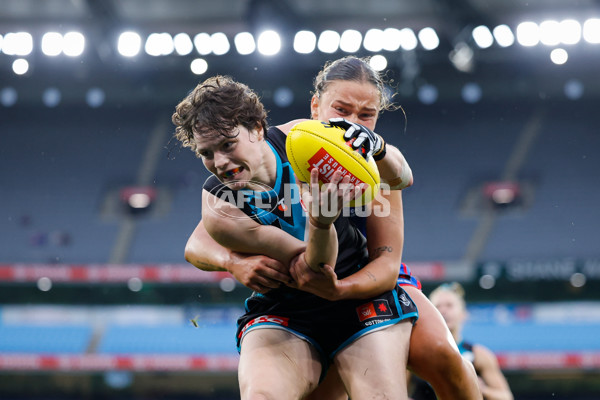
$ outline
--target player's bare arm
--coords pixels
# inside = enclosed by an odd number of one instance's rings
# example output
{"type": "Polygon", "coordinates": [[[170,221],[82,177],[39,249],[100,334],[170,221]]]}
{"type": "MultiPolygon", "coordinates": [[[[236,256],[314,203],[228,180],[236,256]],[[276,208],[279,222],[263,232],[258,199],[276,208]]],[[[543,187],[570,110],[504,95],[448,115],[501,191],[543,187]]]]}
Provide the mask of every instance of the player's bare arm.
{"type": "Polygon", "coordinates": [[[513,396],[507,381],[501,370],[496,357],[494,353],[486,347],[481,345],[474,345],[473,348],[475,363],[475,367],[480,376],[480,390],[485,400],[513,400],[513,396]]]}
{"type": "Polygon", "coordinates": [[[329,265],[323,265],[319,273],[314,272],[299,260],[292,267],[291,272],[299,289],[333,301],[352,298],[368,298],[395,287],[397,280],[399,266],[401,262],[403,243],[403,224],[401,191],[392,191],[375,199],[372,205],[387,210],[389,207],[389,217],[381,218],[375,215],[368,217],[367,222],[368,244],[371,261],[359,271],[339,281],[333,267],[329,265]]]}
{"type": "Polygon", "coordinates": [[[202,203],[202,219],[209,235],[219,244],[236,252],[252,254],[261,254],[275,259],[286,265],[298,254],[305,250],[305,243],[287,234],[282,234],[281,230],[275,227],[260,224],[250,218],[235,206],[203,190],[202,203]]]}

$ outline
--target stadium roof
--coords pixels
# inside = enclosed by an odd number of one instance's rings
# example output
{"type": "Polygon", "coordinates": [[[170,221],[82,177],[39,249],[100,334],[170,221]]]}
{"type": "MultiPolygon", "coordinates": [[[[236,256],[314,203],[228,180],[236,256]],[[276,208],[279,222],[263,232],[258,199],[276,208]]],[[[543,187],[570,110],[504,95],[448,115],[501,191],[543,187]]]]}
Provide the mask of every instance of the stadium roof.
{"type": "MultiPolygon", "coordinates": [[[[0,36],[9,32],[28,31],[34,38],[34,53],[27,58],[32,68],[26,78],[19,77],[18,81],[9,73],[14,57],[0,53],[0,88],[12,84],[23,87],[26,92],[34,94],[33,88],[51,83],[62,86],[67,94],[84,84],[100,85],[137,101],[133,87],[146,88],[138,95],[143,97],[151,93],[160,93],[171,102],[170,92],[178,97],[190,87],[190,83],[202,79],[190,73],[190,61],[199,54],[124,60],[116,50],[118,35],[127,30],[136,31],[144,38],[153,32],[186,33],[191,37],[201,32],[211,34],[222,31],[232,44],[230,52],[222,57],[212,54],[204,56],[209,66],[206,75],[229,74],[254,84],[286,84],[293,90],[307,91],[306,83],[325,61],[343,56],[343,51],[290,56],[294,34],[300,30],[311,30],[317,35],[328,29],[341,33],[348,29],[355,29],[364,35],[369,29],[408,28],[416,33],[425,28],[434,28],[440,43],[433,51],[382,51],[390,68],[397,70],[396,81],[415,87],[427,83],[436,84],[444,93],[444,88],[473,81],[485,87],[487,94],[501,98],[505,96],[546,96],[561,92],[566,81],[578,79],[584,87],[587,95],[597,95],[600,91],[593,67],[600,64],[600,44],[577,43],[526,47],[515,44],[505,48],[495,43],[487,48],[478,47],[473,38],[473,29],[481,25],[490,29],[504,24],[514,32],[520,23],[530,21],[538,24],[546,20],[560,21],[571,19],[583,24],[589,17],[600,18],[600,0],[594,0],[336,0],[42,0],[3,0],[0,9],[0,36]],[[36,53],[43,33],[50,31],[66,32],[79,30],[86,36],[86,52],[79,62],[48,60],[36,53]],[[245,57],[234,52],[233,39],[238,32],[259,33],[266,29],[276,29],[282,36],[282,51],[279,56],[265,57],[255,53],[245,57]],[[569,63],[557,66],[550,61],[550,52],[559,46],[568,51],[569,63]],[[461,55],[471,57],[469,66],[460,65],[461,55]]],[[[361,49],[355,53],[362,56],[377,54],[361,49]]]]}

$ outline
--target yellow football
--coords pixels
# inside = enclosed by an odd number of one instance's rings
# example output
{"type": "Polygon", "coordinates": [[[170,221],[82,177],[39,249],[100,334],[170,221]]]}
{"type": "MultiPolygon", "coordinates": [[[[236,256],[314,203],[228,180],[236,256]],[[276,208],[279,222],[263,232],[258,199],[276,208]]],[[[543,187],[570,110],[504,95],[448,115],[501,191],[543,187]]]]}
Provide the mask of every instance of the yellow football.
{"type": "Polygon", "coordinates": [[[303,182],[310,182],[310,172],[313,168],[317,168],[319,172],[319,181],[320,185],[327,183],[336,170],[342,171],[344,176],[349,175],[351,183],[356,184],[365,183],[366,187],[361,198],[351,201],[349,205],[354,206],[367,204],[373,200],[379,189],[380,183],[380,176],[375,162],[371,157],[367,160],[350,146],[343,137],[345,130],[339,127],[330,125],[329,123],[315,120],[306,120],[293,126],[287,136],[286,143],[286,151],[290,164],[299,180],[303,182]]]}

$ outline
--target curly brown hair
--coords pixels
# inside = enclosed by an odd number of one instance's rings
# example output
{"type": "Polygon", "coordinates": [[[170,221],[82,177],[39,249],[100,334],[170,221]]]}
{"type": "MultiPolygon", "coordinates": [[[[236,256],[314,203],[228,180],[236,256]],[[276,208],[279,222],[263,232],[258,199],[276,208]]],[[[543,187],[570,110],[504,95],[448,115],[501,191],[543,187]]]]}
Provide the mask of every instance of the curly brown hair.
{"type": "Polygon", "coordinates": [[[250,131],[261,127],[266,134],[267,126],[267,113],[257,94],[246,85],[235,81],[229,76],[214,76],[197,85],[177,106],[171,120],[176,127],[174,137],[181,142],[183,147],[188,147],[197,154],[197,147],[193,135],[207,136],[220,135],[227,137],[237,137],[236,127],[241,125],[250,131]]]}

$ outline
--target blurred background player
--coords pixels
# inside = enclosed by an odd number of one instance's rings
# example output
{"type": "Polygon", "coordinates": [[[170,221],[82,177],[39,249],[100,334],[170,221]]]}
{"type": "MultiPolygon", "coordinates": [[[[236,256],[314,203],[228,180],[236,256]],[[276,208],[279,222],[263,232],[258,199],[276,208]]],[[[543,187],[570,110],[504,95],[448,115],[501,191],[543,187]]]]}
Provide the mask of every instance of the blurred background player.
{"type": "MultiPolygon", "coordinates": [[[[454,282],[441,285],[432,291],[429,297],[434,306],[440,311],[449,328],[462,356],[473,364],[479,379],[479,386],[485,400],[512,400],[513,396],[509,386],[500,368],[495,355],[491,350],[480,344],[471,343],[463,339],[462,332],[468,313],[466,307],[464,288],[459,283],[454,282]]],[[[424,381],[412,376],[411,383],[411,399],[416,400],[436,400],[435,395],[431,387],[424,381]]]]}

